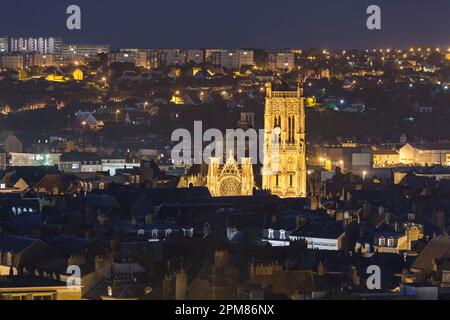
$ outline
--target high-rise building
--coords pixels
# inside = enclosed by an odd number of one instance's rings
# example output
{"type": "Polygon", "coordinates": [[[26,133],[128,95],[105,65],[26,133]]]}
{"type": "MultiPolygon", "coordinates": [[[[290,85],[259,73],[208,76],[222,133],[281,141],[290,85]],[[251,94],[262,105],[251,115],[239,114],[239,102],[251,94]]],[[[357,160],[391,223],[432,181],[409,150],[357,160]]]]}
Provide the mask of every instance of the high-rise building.
{"type": "Polygon", "coordinates": [[[203,63],[204,61],[204,50],[198,49],[188,49],[187,52],[187,62],[192,62],[197,65],[203,63]]]}
{"type": "Polygon", "coordinates": [[[269,82],[266,86],[266,100],[264,120],[265,130],[264,157],[262,174],[263,176],[263,189],[271,190],[272,193],[281,197],[306,197],[306,152],[305,129],[305,118],[303,90],[300,84],[294,92],[288,88],[273,88],[269,82]]]}
{"type": "Polygon", "coordinates": [[[23,70],[24,66],[24,58],[22,55],[18,54],[10,54],[6,55],[1,55],[0,58],[0,67],[7,69],[23,70]]]}
{"type": "Polygon", "coordinates": [[[244,66],[252,66],[255,64],[254,61],[254,54],[253,50],[240,50],[238,51],[239,59],[239,67],[244,66]]]}
{"type": "Polygon", "coordinates": [[[171,66],[181,66],[186,64],[187,58],[187,51],[183,49],[153,49],[150,53],[150,63],[152,67],[171,66]]]}
{"type": "Polygon", "coordinates": [[[109,62],[112,63],[131,63],[138,67],[147,67],[148,65],[148,51],[146,50],[134,49],[120,49],[120,52],[111,53],[109,56],[109,62]]]}
{"type": "Polygon", "coordinates": [[[95,44],[64,44],[62,48],[62,57],[64,61],[71,61],[80,60],[87,60],[92,58],[96,58],[100,54],[110,54],[110,49],[109,45],[95,44]]]}
{"type": "Polygon", "coordinates": [[[268,60],[269,68],[273,70],[279,70],[290,71],[294,69],[295,63],[295,54],[290,52],[278,52],[274,53],[269,53],[268,58],[268,60]]]}
{"type": "Polygon", "coordinates": [[[238,69],[239,67],[239,56],[238,52],[230,50],[231,51],[225,50],[224,50],[220,52],[220,57],[219,55],[220,60],[219,65],[224,68],[229,69],[238,69]]]}
{"type": "Polygon", "coordinates": [[[25,61],[24,62],[27,67],[45,67],[54,66],[54,56],[50,54],[44,54],[34,53],[32,54],[28,54],[24,56],[25,61]]]}
{"type": "Polygon", "coordinates": [[[9,52],[30,53],[34,52],[42,54],[52,54],[58,56],[61,54],[62,46],[62,38],[58,37],[14,37],[10,39],[10,45],[9,52]]]}
{"type": "Polygon", "coordinates": [[[0,53],[3,53],[8,52],[9,45],[8,44],[8,37],[4,36],[0,36],[0,53]]]}
{"type": "Polygon", "coordinates": [[[254,65],[253,52],[252,50],[233,50],[211,49],[207,49],[206,52],[206,60],[214,65],[220,66],[227,69],[238,69],[243,66],[250,65],[248,66],[254,65]]]}

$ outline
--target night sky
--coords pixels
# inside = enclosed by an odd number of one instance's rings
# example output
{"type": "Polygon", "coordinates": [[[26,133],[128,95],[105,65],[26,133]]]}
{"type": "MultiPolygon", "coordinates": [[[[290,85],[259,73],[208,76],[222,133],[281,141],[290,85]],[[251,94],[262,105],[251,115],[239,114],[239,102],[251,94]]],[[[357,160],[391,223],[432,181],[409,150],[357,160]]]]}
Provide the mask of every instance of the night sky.
{"type": "Polygon", "coordinates": [[[62,36],[65,42],[88,43],[109,43],[113,48],[126,47],[160,48],[169,47],[199,48],[206,47],[239,48],[339,48],[407,47],[420,44],[450,47],[450,0],[444,0],[272,0],[125,0],[14,0],[1,2],[0,34],[11,36],[62,36]],[[66,7],[71,4],[78,4],[82,10],[82,31],[70,31],[66,29],[66,7]],[[382,10],[382,31],[369,31],[366,27],[366,7],[371,4],[378,4],[382,10]]]}

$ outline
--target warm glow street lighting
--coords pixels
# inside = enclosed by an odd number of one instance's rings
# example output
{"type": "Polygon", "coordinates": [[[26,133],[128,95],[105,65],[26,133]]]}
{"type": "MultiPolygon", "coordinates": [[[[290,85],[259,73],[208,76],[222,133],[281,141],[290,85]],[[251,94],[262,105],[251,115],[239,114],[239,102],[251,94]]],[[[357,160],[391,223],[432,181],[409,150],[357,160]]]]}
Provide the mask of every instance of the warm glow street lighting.
{"type": "Polygon", "coordinates": [[[367,174],[367,171],[364,170],[363,173],[363,179],[364,181],[367,174]]]}
{"type": "Polygon", "coordinates": [[[118,120],[118,115],[120,114],[120,110],[118,108],[115,113],[115,117],[116,123],[118,120]]]}

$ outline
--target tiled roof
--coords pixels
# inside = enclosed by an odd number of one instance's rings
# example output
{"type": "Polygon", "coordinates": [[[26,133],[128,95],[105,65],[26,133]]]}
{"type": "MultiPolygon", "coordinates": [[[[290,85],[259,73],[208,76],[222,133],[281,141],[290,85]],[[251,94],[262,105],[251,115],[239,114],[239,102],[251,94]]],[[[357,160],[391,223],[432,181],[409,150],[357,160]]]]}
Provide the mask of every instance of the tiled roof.
{"type": "Polygon", "coordinates": [[[433,259],[440,259],[446,257],[450,257],[450,236],[443,235],[434,238],[430,241],[419,255],[412,265],[411,269],[416,270],[432,271],[433,263],[433,259]]]}
{"type": "Polygon", "coordinates": [[[35,242],[40,240],[30,238],[15,236],[10,236],[6,235],[4,236],[0,236],[0,250],[7,251],[20,252],[25,249],[31,245],[35,242]]]}
{"type": "Polygon", "coordinates": [[[0,288],[4,288],[35,287],[59,287],[57,286],[66,287],[66,282],[58,281],[53,279],[33,276],[26,276],[20,275],[22,276],[0,276],[0,288]]]}

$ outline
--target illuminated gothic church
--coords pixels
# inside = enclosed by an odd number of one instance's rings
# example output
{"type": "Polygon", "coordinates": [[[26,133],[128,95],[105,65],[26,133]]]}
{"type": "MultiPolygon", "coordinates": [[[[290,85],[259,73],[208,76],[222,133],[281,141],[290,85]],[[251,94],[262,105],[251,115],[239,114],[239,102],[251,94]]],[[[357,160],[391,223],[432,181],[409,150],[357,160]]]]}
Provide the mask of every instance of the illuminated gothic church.
{"type": "MultiPolygon", "coordinates": [[[[262,172],[262,189],[270,190],[272,194],[282,197],[306,197],[306,158],[305,135],[305,118],[303,90],[299,85],[295,92],[285,87],[274,88],[269,82],[266,86],[266,101],[264,119],[265,132],[264,151],[264,158],[262,172]]],[[[192,168],[189,174],[181,177],[178,187],[199,186],[207,186],[212,196],[226,196],[251,195],[255,186],[254,171],[250,158],[241,158],[239,164],[230,152],[224,164],[220,164],[219,158],[211,158],[210,163],[192,168]]]]}
{"type": "Polygon", "coordinates": [[[306,197],[306,151],[305,128],[305,116],[303,90],[299,83],[296,91],[291,91],[286,87],[277,88],[273,91],[272,84],[268,83],[266,86],[266,100],[264,120],[265,137],[263,171],[262,169],[263,183],[262,188],[272,191],[270,192],[281,197],[306,197]]]}
{"type": "Polygon", "coordinates": [[[227,196],[252,195],[255,184],[253,172],[253,169],[250,158],[241,158],[241,163],[239,164],[234,157],[230,152],[224,164],[220,164],[220,159],[215,157],[211,158],[208,166],[197,166],[187,175],[182,177],[177,187],[200,186],[207,186],[212,196],[227,196]]]}
{"type": "Polygon", "coordinates": [[[207,186],[212,196],[225,196],[248,195],[252,195],[255,183],[254,182],[253,170],[250,158],[241,158],[241,164],[238,164],[231,153],[227,159],[225,164],[220,165],[219,158],[212,158],[209,166],[207,180],[207,186]]]}

